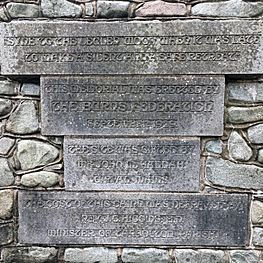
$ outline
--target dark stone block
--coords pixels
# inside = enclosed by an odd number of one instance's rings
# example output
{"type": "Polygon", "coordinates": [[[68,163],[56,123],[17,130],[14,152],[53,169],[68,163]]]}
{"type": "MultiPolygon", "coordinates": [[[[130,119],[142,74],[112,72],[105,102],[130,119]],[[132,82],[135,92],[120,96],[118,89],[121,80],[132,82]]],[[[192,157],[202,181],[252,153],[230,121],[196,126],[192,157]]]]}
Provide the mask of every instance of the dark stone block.
{"type": "Polygon", "coordinates": [[[244,194],[217,194],[211,195],[189,194],[118,193],[106,192],[89,193],[85,192],[37,192],[21,191],[18,196],[19,208],[19,242],[26,244],[58,244],[121,245],[162,245],[211,246],[226,246],[237,247],[247,245],[249,240],[248,232],[249,220],[249,196],[244,194]]]}
{"type": "Polygon", "coordinates": [[[127,138],[123,139],[116,138],[112,139],[96,139],[74,138],[65,137],[64,148],[65,188],[71,190],[142,190],[146,191],[197,192],[199,191],[200,155],[200,143],[199,139],[178,139],[174,138],[156,139],[131,139],[127,138]]]}
{"type": "Polygon", "coordinates": [[[75,77],[41,77],[42,103],[42,133],[49,135],[169,135],[186,135],[221,136],[223,132],[224,94],[225,81],[223,76],[209,77],[202,76],[152,77],[147,76],[113,77],[75,77]]]}
{"type": "Polygon", "coordinates": [[[0,225],[0,245],[4,245],[9,244],[12,242],[13,242],[13,228],[12,224],[2,224],[4,225],[0,225]]]}
{"type": "Polygon", "coordinates": [[[164,22],[157,21],[153,22],[137,21],[125,23],[121,22],[98,22],[94,23],[72,22],[34,22],[20,21],[4,24],[0,26],[1,39],[0,40],[2,74],[13,75],[21,74],[25,75],[66,74],[259,74],[263,74],[262,39],[262,20],[208,20],[204,21],[195,19],[190,21],[184,21],[180,20],[164,22]]]}

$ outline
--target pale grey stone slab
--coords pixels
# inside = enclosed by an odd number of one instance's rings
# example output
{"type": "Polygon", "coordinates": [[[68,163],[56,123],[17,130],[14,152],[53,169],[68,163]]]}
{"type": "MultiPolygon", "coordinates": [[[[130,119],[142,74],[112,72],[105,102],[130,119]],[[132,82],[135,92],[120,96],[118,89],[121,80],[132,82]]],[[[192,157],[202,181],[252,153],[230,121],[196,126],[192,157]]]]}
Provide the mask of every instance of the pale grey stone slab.
{"type": "Polygon", "coordinates": [[[117,252],[115,249],[111,249],[103,247],[91,247],[87,248],[82,248],[84,249],[78,248],[66,248],[64,257],[65,263],[73,263],[71,262],[78,263],[117,263],[118,259],[117,256],[117,252]]]}
{"type": "Polygon", "coordinates": [[[118,139],[120,138],[108,139],[103,138],[99,139],[75,138],[65,137],[64,146],[64,171],[65,189],[70,190],[128,190],[186,192],[199,192],[200,158],[200,142],[198,138],[187,139],[169,138],[162,139],[158,138],[136,139],[132,138],[118,139]]]}
{"type": "Polygon", "coordinates": [[[102,22],[90,23],[65,21],[52,23],[43,21],[33,22],[26,21],[12,22],[1,26],[1,40],[0,45],[2,52],[2,73],[9,75],[21,74],[25,75],[66,74],[209,74],[263,74],[262,20],[247,19],[249,20],[226,20],[206,21],[198,20],[184,21],[180,20],[163,22],[159,21],[151,22],[142,21],[124,22],[102,22]]]}
{"type": "Polygon", "coordinates": [[[116,245],[171,245],[226,246],[240,247],[247,245],[249,240],[248,232],[249,196],[244,194],[217,194],[211,195],[158,193],[128,193],[98,192],[94,193],[86,192],[62,192],[20,191],[18,196],[19,218],[19,244],[54,244],[59,245],[63,244],[116,245]]]}
{"type": "Polygon", "coordinates": [[[87,77],[41,77],[41,97],[42,109],[41,113],[42,133],[48,135],[184,135],[191,136],[204,135],[221,136],[223,132],[224,94],[225,81],[223,76],[189,76],[185,75],[172,77],[156,76],[127,76],[103,77],[99,76],[87,77]]]}
{"type": "Polygon", "coordinates": [[[169,258],[168,251],[163,249],[149,248],[125,248],[123,249],[122,258],[122,262],[129,263],[167,263],[169,262],[169,258]]]}

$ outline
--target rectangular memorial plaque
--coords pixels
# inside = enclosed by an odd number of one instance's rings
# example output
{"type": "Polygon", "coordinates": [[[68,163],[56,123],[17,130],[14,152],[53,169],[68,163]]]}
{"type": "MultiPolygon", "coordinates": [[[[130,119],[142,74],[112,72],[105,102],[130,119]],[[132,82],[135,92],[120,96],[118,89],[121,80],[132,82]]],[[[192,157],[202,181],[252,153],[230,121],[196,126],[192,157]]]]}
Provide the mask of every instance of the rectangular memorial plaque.
{"type": "Polygon", "coordinates": [[[47,192],[19,192],[19,243],[34,244],[87,244],[98,245],[102,244],[109,245],[170,245],[227,246],[245,246],[248,242],[248,226],[249,202],[248,195],[238,194],[221,194],[211,195],[189,194],[166,194],[116,193],[47,192]]]}
{"type": "Polygon", "coordinates": [[[116,138],[112,139],[97,139],[71,138],[65,137],[64,146],[64,150],[65,188],[70,190],[139,190],[180,192],[199,192],[199,186],[200,148],[200,143],[199,139],[183,139],[169,138],[161,139],[157,138],[141,139],[120,139],[116,138]]]}
{"type": "Polygon", "coordinates": [[[42,105],[42,133],[48,135],[184,135],[221,136],[223,132],[224,94],[225,81],[223,76],[214,76],[208,77],[202,76],[152,77],[146,76],[94,77],[75,77],[41,77],[42,105]]]}
{"type": "Polygon", "coordinates": [[[263,73],[263,65],[262,20],[229,20],[203,21],[199,20],[185,21],[176,21],[162,22],[158,21],[152,22],[139,21],[129,22],[98,22],[94,23],[72,22],[31,22],[19,21],[1,25],[0,30],[0,49],[2,53],[2,74],[16,75],[21,74],[34,74],[38,75],[63,74],[250,74],[263,73]]]}

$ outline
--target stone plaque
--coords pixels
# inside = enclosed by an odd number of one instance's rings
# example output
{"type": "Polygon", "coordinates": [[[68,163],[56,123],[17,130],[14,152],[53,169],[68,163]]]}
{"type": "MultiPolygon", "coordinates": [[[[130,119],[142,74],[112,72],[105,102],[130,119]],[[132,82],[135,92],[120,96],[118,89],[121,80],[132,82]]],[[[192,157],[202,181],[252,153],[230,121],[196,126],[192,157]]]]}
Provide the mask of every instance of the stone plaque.
{"type": "Polygon", "coordinates": [[[42,103],[42,133],[48,135],[184,135],[221,136],[223,132],[224,94],[225,81],[223,76],[208,77],[204,76],[176,76],[171,77],[165,76],[160,77],[140,76],[129,76],[104,77],[100,76],[88,77],[76,77],[69,76],[65,77],[41,77],[42,103]]]}
{"type": "Polygon", "coordinates": [[[66,74],[254,74],[263,74],[263,65],[262,20],[209,20],[205,21],[197,20],[185,21],[180,20],[163,22],[159,21],[107,22],[86,23],[80,22],[51,22],[40,21],[36,22],[16,21],[7,24],[1,25],[0,32],[1,38],[0,49],[2,53],[2,74],[13,75],[21,74],[25,75],[66,74]]]}
{"type": "Polygon", "coordinates": [[[163,139],[157,138],[138,139],[130,138],[99,139],[73,138],[65,137],[64,146],[64,150],[65,188],[69,190],[134,190],[182,192],[199,192],[200,139],[186,139],[167,138],[163,139]]]}
{"type": "Polygon", "coordinates": [[[183,245],[188,246],[245,246],[248,242],[248,228],[249,200],[248,195],[238,194],[217,194],[211,195],[189,194],[112,193],[56,192],[21,191],[19,195],[19,243],[26,244],[43,244],[54,245],[59,244],[120,245],[169,245],[178,246],[183,245]]]}

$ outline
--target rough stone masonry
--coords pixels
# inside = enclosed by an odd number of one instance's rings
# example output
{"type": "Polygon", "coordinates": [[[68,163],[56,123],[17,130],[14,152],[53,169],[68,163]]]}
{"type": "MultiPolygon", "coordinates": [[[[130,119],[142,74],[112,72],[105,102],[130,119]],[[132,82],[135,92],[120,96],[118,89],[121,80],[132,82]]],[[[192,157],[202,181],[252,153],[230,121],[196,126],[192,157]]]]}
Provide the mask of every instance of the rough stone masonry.
{"type": "MultiPolygon", "coordinates": [[[[181,0],[175,1],[141,0],[0,0],[0,63],[1,67],[0,88],[0,262],[71,263],[263,263],[263,108],[262,31],[263,2],[258,0],[181,0]],[[112,66],[94,66],[90,72],[89,63],[80,64],[75,69],[69,63],[72,58],[68,56],[63,68],[55,55],[44,58],[54,61],[45,66],[33,61],[44,57],[40,55],[22,56],[24,51],[41,53],[36,45],[34,35],[41,43],[40,28],[36,24],[45,24],[53,37],[56,22],[64,24],[89,24],[93,29],[93,36],[100,35],[99,24],[120,25],[127,29],[131,23],[149,24],[151,41],[139,38],[129,46],[129,53],[144,47],[143,52],[151,52],[141,55],[125,54],[125,58],[130,64],[124,68],[119,61],[112,66]],[[126,136],[111,136],[108,140],[124,140],[123,144],[105,143],[105,137],[98,134],[81,138],[70,132],[65,135],[64,127],[71,127],[71,131],[78,130],[77,123],[83,124],[83,117],[94,118],[87,123],[95,130],[105,131],[104,135],[111,135],[112,128],[126,132],[126,136]],[[167,31],[166,35],[179,32],[183,37],[170,39],[168,45],[156,38],[155,24],[177,24],[167,31]],[[94,82],[64,84],[60,75],[64,71],[71,76],[86,73],[94,82]],[[175,74],[194,74],[210,79],[207,83],[193,82],[185,80],[177,83],[175,74]],[[113,79],[105,81],[101,77],[119,77],[120,70],[126,74],[130,69],[133,81],[114,83],[113,79]],[[52,89],[45,89],[41,78],[51,78],[47,74],[58,74],[60,83],[52,83],[52,89]],[[22,28],[22,33],[3,42],[5,34],[10,33],[2,28],[12,28],[10,38],[16,28],[22,28]],[[180,178],[180,185],[189,193],[173,192],[179,185],[167,184],[174,178],[180,178]],[[190,37],[179,29],[181,22],[192,25],[190,37]],[[198,131],[188,137],[189,127],[198,128],[194,123],[197,119],[203,122],[198,131]],[[158,83],[139,82],[149,74],[159,78],[158,83]],[[210,23],[214,24],[209,34],[197,25],[210,23]],[[128,240],[109,242],[117,233],[121,234],[128,240]],[[111,103],[95,104],[101,96],[110,99],[111,103]],[[61,122],[61,116],[68,119],[58,124],[48,123],[48,117],[61,122]],[[225,27],[223,36],[219,25],[230,23],[237,26],[225,27]],[[200,34],[210,35],[209,42],[201,42],[200,34]],[[158,114],[153,114],[157,104],[152,103],[155,97],[159,98],[158,114]],[[28,66],[16,62],[20,57],[28,60],[28,66]],[[133,191],[134,183],[143,187],[139,192],[133,191]],[[157,133],[144,135],[149,126],[157,133]],[[163,136],[162,131],[164,125],[168,126],[169,133],[163,136]],[[91,95],[93,104],[83,104],[91,95]],[[211,130],[213,125],[213,133],[205,134],[201,129],[211,130]],[[218,77],[224,80],[217,84],[212,81],[218,77]],[[73,192],[66,191],[70,181],[73,192]],[[99,71],[103,76],[90,76],[99,71]],[[125,119],[125,111],[129,110],[129,118],[125,119]],[[188,53],[179,57],[178,51],[188,53]],[[175,132],[180,124],[181,134],[175,132]],[[141,143],[131,144],[135,138],[141,143]],[[155,240],[147,235],[155,233],[155,240]],[[180,109],[180,118],[174,118],[180,109]],[[127,130],[132,128],[133,132],[129,136],[127,130]],[[100,192],[94,191],[94,185],[99,188],[100,192]],[[162,192],[168,186],[169,193],[162,192]],[[97,216],[107,212],[108,216],[97,216]],[[116,123],[117,116],[123,117],[116,123]],[[106,192],[114,187],[114,192],[106,192]],[[104,225],[112,229],[106,231],[104,225]],[[40,101],[49,101],[46,105],[40,101]],[[196,103],[193,111],[193,99],[196,103]],[[133,244],[135,236],[138,242],[133,244]],[[79,188],[85,192],[78,193],[79,188]],[[124,203],[123,194],[127,199],[124,203]]],[[[56,44],[57,51],[84,52],[66,39],[44,38],[45,48],[56,44]]],[[[116,49],[104,44],[99,52],[112,52],[116,49]]],[[[109,37],[117,33],[108,26],[107,33],[109,37]]],[[[131,26],[131,31],[123,30],[119,36],[134,32],[131,26]]],[[[95,52],[98,39],[93,39],[93,52],[95,52]]],[[[93,62],[102,58],[93,54],[93,62]]],[[[74,35],[78,35],[78,31],[70,31],[74,35]]],[[[114,40],[107,38],[107,44],[114,40]]],[[[76,135],[86,135],[83,131],[76,135]]],[[[124,51],[122,46],[117,51],[124,51]]]]}

